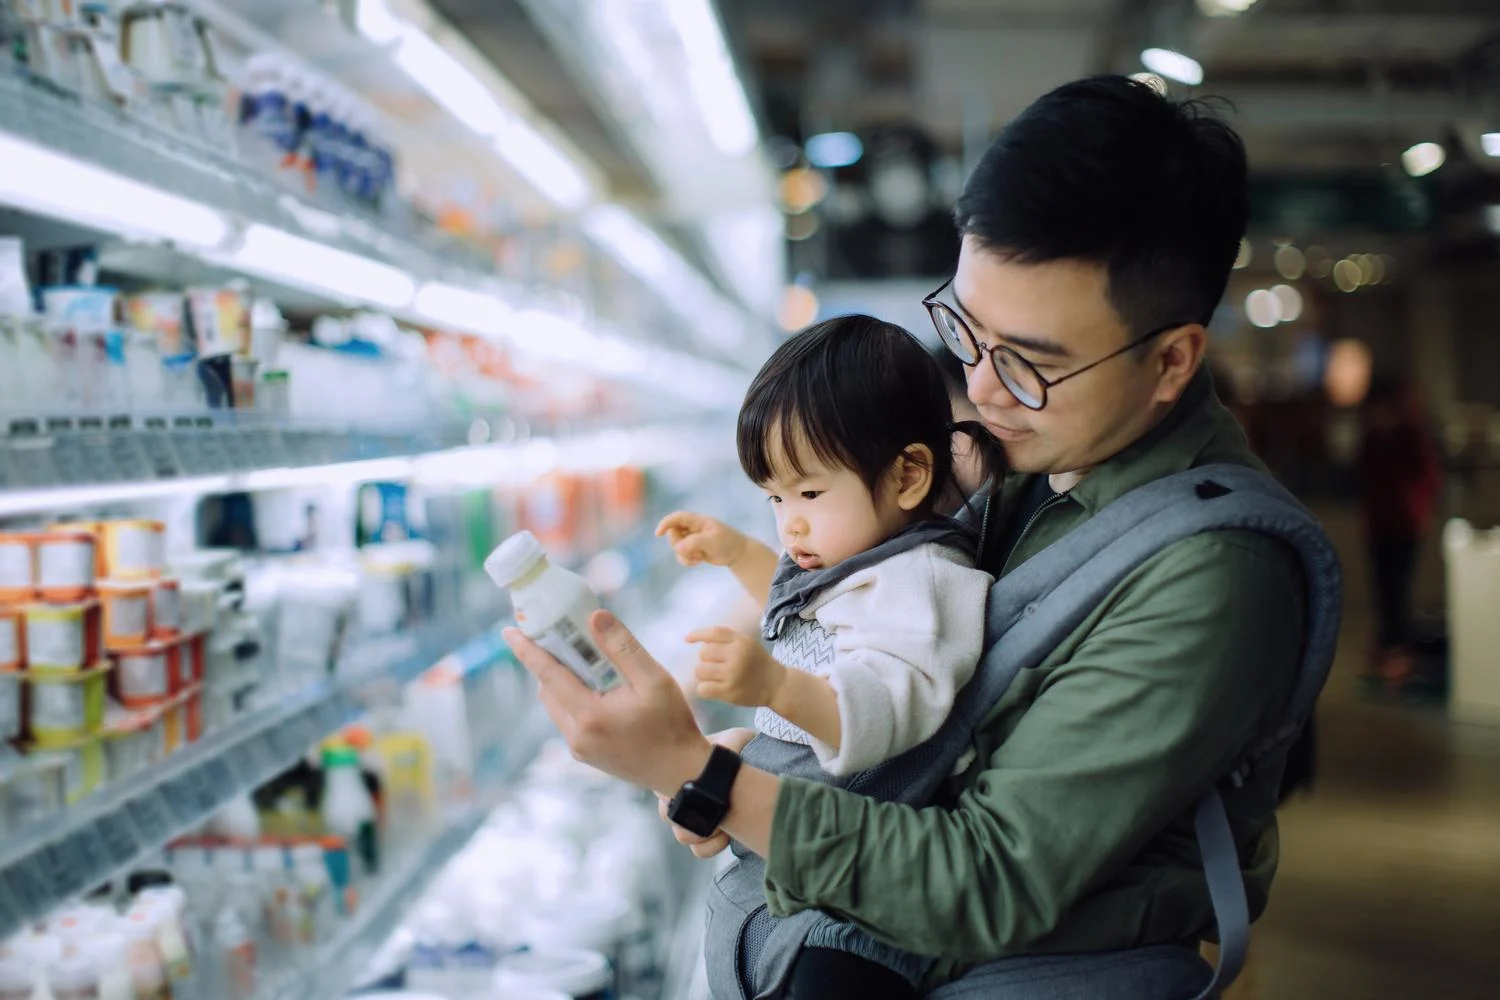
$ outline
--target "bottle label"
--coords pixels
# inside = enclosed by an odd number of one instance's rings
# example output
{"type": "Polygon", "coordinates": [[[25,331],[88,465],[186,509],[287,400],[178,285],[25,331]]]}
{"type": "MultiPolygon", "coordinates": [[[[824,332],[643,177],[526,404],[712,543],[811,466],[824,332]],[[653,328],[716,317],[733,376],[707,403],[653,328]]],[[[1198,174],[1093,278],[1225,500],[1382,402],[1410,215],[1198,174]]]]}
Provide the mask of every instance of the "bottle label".
{"type": "Polygon", "coordinates": [[[534,641],[572,671],[591,688],[602,693],[620,685],[621,678],[617,670],[604,656],[590,637],[581,631],[569,617],[562,617],[534,641]]]}

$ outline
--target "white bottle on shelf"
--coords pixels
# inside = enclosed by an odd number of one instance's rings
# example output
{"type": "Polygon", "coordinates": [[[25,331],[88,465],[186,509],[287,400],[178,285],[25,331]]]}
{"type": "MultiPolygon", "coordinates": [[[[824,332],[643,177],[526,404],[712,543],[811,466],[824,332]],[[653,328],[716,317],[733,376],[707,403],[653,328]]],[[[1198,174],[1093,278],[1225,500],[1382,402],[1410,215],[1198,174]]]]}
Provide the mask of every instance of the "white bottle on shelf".
{"type": "Polygon", "coordinates": [[[324,857],[324,850],[318,843],[297,845],[291,851],[298,917],[297,936],[302,945],[312,945],[325,940],[333,930],[336,917],[333,886],[324,857]]]}
{"type": "Polygon", "coordinates": [[[64,956],[50,967],[47,974],[47,984],[52,1000],[100,1000],[100,977],[99,970],[93,958],[86,954],[78,953],[64,956]]]}
{"type": "Polygon", "coordinates": [[[8,950],[4,953],[0,953],[0,1000],[31,1000],[35,986],[35,976],[33,964],[25,955],[13,950],[8,950]]]}
{"type": "Polygon", "coordinates": [[[229,1000],[247,1000],[254,996],[257,978],[257,953],[255,939],[233,906],[227,906],[220,911],[215,921],[213,943],[217,957],[216,970],[220,995],[229,1000]]]}
{"type": "Polygon", "coordinates": [[[539,541],[527,530],[512,536],[494,550],[484,563],[486,572],[497,585],[509,589],[516,621],[522,632],[564,664],[593,689],[603,692],[620,684],[621,676],[593,641],[587,620],[600,606],[597,597],[582,577],[551,563],[539,541]]]}
{"type": "Polygon", "coordinates": [[[364,783],[358,751],[350,747],[330,746],[323,751],[324,787],[321,806],[321,815],[326,832],[342,837],[351,849],[351,865],[357,878],[373,876],[379,869],[379,847],[376,828],[374,803],[364,783]],[[359,865],[352,864],[354,858],[359,858],[359,865]]]}

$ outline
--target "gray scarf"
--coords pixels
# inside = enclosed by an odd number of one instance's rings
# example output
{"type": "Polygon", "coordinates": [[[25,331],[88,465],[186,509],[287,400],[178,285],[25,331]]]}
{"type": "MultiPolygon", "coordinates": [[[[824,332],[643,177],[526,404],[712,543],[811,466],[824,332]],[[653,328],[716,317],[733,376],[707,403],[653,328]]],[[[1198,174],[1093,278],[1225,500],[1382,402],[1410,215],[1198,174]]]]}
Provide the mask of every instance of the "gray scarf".
{"type": "Polygon", "coordinates": [[[801,612],[820,592],[853,574],[923,544],[939,544],[959,550],[972,558],[976,552],[978,535],[971,527],[951,517],[935,516],[917,521],[883,542],[833,566],[814,570],[804,570],[783,552],[774,576],[765,613],[762,619],[762,630],[766,641],[775,641],[785,621],[801,612]]]}

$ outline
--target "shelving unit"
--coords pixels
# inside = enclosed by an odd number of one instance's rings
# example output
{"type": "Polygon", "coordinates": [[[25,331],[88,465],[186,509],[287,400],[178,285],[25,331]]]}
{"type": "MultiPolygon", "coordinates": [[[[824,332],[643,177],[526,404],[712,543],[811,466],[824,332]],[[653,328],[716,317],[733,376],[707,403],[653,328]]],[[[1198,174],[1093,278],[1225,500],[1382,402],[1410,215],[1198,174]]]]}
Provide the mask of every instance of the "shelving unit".
{"type": "Polygon", "coordinates": [[[199,826],[240,793],[253,789],[291,764],[311,744],[346,724],[359,710],[361,690],[371,684],[404,684],[447,655],[468,646],[493,648],[499,641],[483,621],[436,623],[413,635],[371,642],[345,656],[346,661],[368,663],[365,668],[255,711],[170,757],[160,765],[119,783],[40,823],[7,837],[0,855],[0,937],[145,858],[184,831],[199,826]]]}

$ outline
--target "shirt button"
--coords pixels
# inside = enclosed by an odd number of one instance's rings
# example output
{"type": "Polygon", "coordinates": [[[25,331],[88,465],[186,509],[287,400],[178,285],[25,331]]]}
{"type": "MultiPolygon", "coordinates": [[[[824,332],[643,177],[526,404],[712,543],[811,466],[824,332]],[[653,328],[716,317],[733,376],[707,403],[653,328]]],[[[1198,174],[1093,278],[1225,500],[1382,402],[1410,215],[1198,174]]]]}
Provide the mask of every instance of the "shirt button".
{"type": "Polygon", "coordinates": [[[1028,603],[1023,610],[1023,616],[1030,617],[1036,612],[1038,607],[1036,603],[1028,603]]]}

